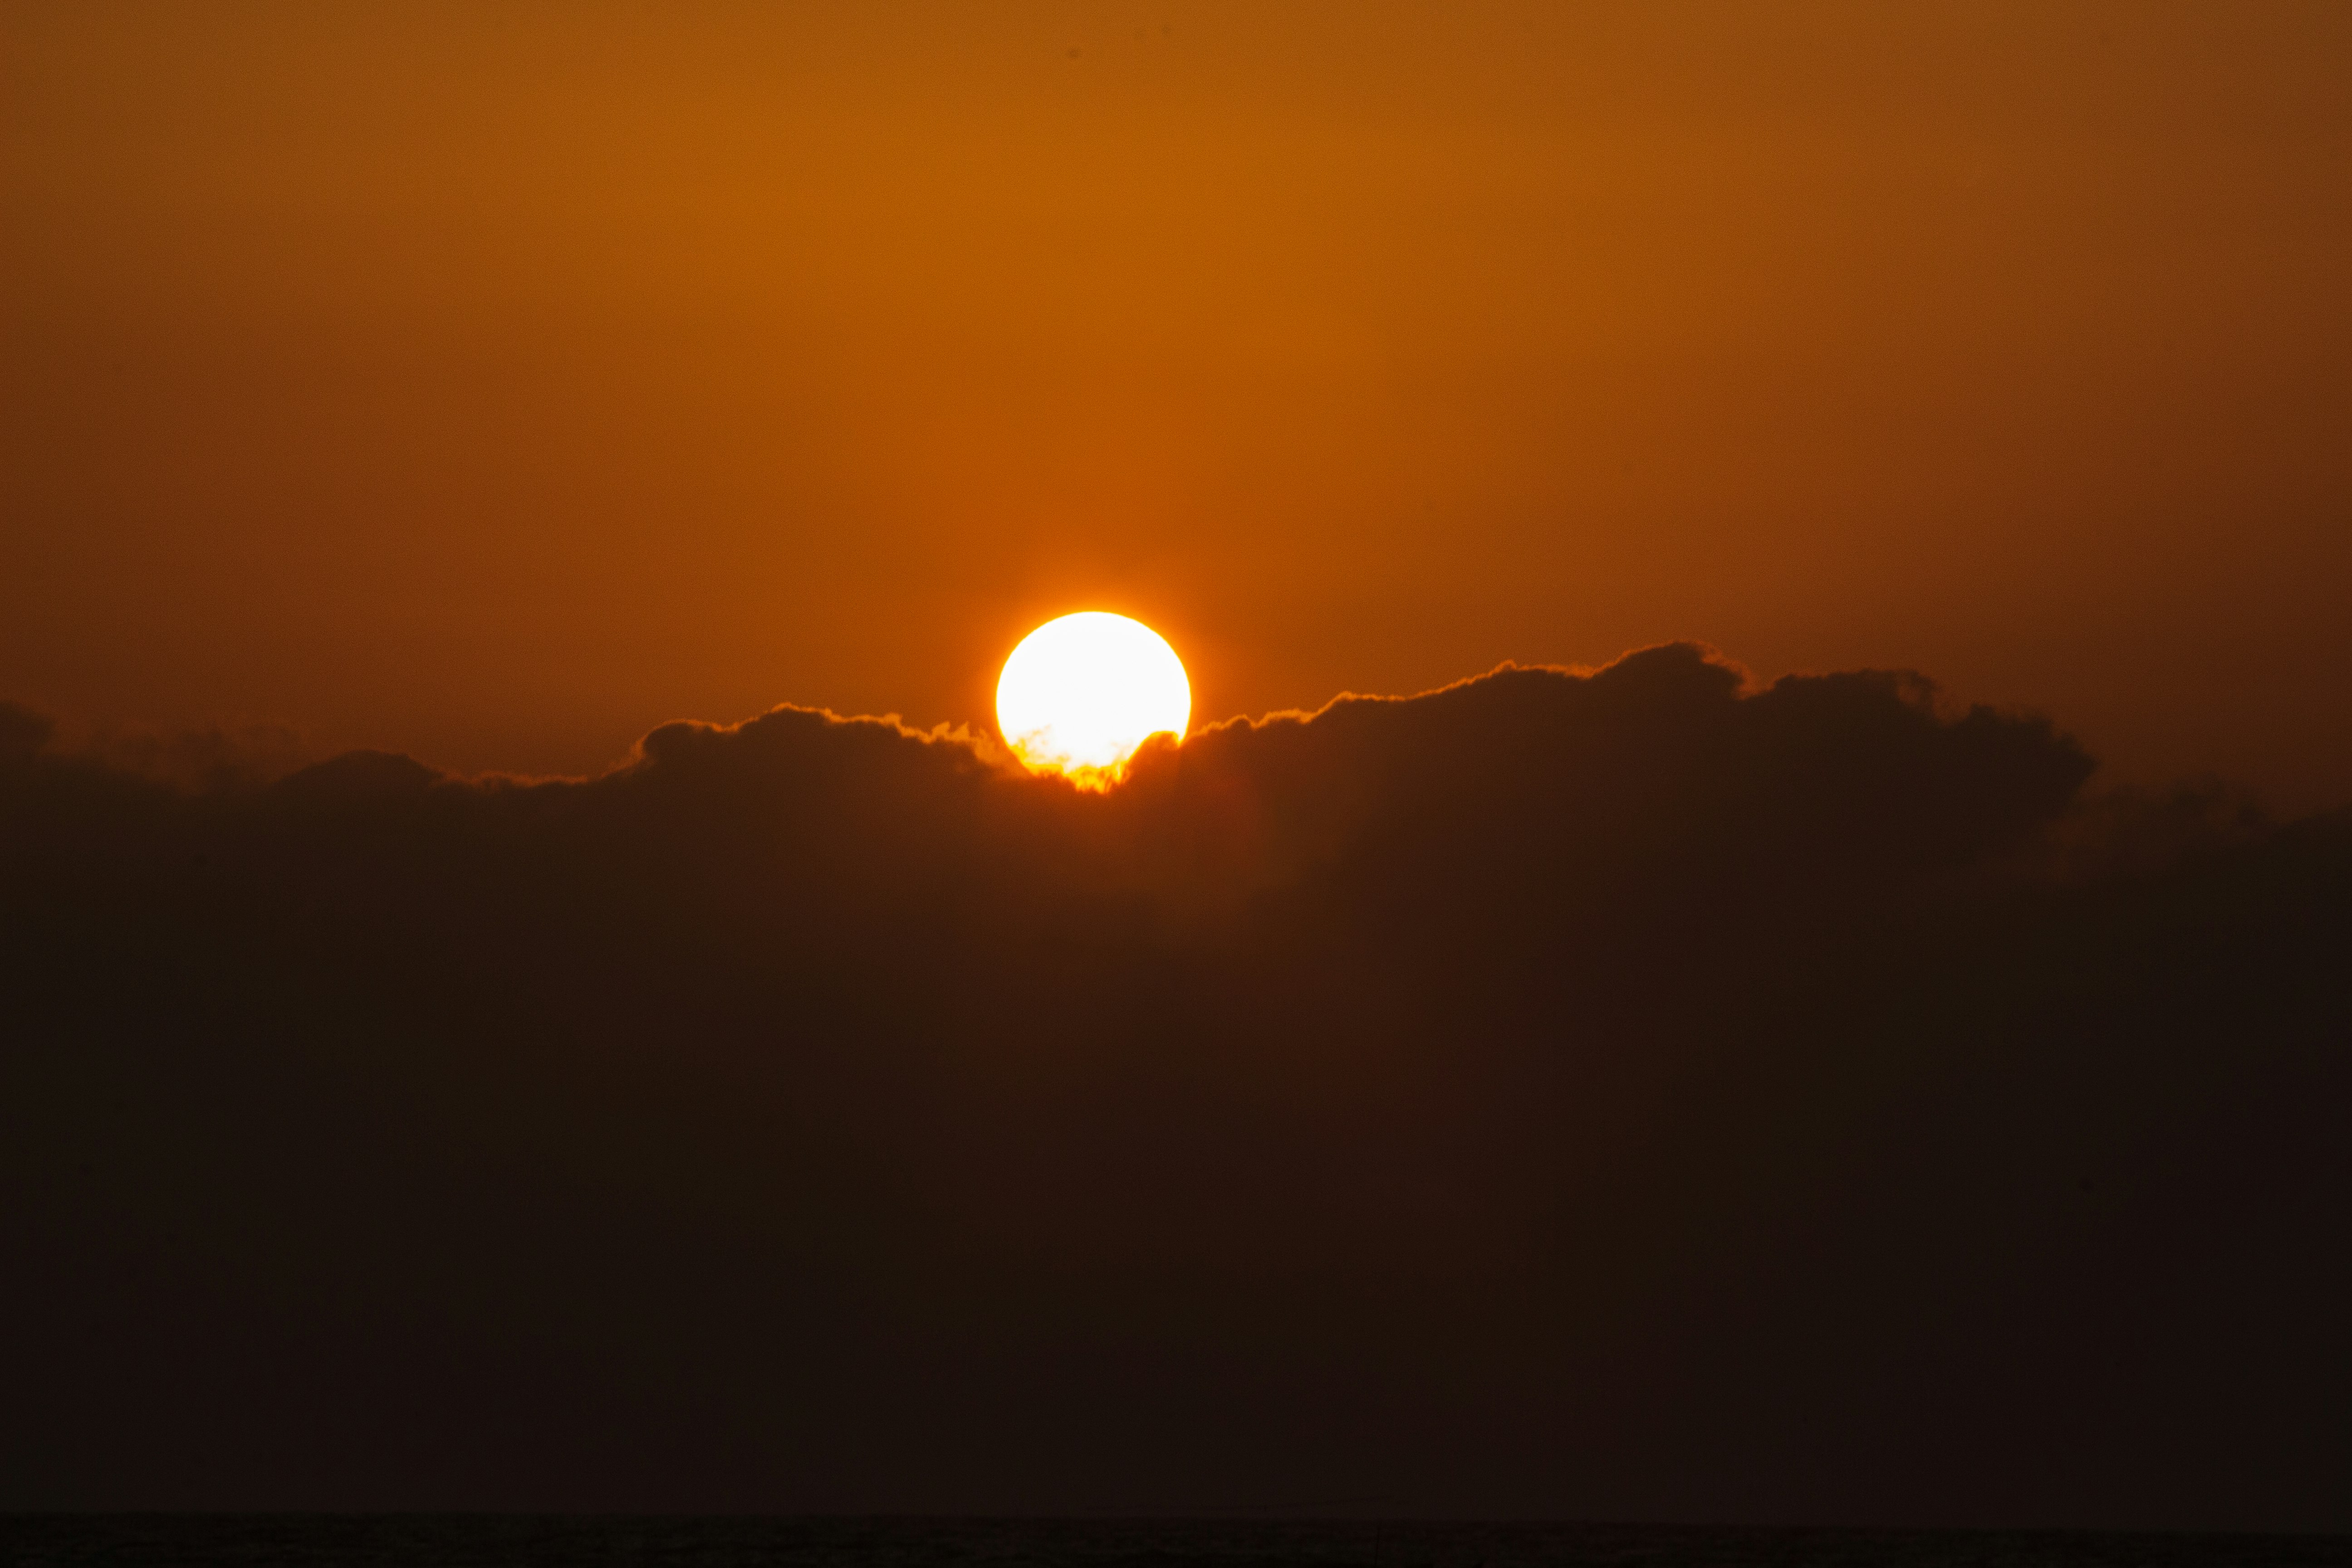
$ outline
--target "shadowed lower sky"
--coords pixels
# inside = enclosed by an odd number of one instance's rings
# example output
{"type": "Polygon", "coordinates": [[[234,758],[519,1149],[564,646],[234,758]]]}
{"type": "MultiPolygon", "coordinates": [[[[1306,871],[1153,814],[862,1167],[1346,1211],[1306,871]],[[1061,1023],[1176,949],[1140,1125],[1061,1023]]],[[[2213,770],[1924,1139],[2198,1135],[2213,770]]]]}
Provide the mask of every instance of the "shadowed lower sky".
{"type": "Polygon", "coordinates": [[[588,771],[681,713],[730,719],[782,701],[981,721],[996,665],[1030,626],[1079,606],[1131,612],[1168,633],[1192,667],[1204,718],[1429,687],[1505,658],[1597,662],[1664,637],[1704,637],[1763,670],[1928,668],[1959,695],[2055,710],[2126,779],[2220,771],[2299,809],[2352,796],[2347,455],[2352,20],[2336,5],[1555,6],[1178,4],[1083,6],[10,5],[0,37],[0,689],[84,724],[288,723],[321,746],[389,744],[457,768],[588,771]]]}
{"type": "Polygon", "coordinates": [[[966,742],[801,709],[652,732],[631,766],[589,782],[458,781],[381,752],[192,795],[51,748],[22,709],[0,710],[0,1507],[1447,1513],[1803,1522],[2349,1529],[2352,1057],[2352,817],[2272,825],[2214,798],[2080,799],[2088,759],[2050,726],[1980,710],[1938,715],[1893,676],[1795,679],[1755,690],[1690,647],[1651,649],[1589,676],[1513,668],[1410,701],[1363,700],[1154,747],[1108,795],[1006,770],[966,742]]]}

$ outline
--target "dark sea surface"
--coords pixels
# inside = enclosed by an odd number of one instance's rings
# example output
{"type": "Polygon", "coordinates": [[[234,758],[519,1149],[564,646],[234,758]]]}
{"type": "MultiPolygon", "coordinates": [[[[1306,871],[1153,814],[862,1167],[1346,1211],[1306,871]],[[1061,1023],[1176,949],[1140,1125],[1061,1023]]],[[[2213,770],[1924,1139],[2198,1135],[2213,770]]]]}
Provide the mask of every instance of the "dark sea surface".
{"type": "Polygon", "coordinates": [[[2065,1531],[1934,1531],[1442,1522],[682,1518],[451,1516],[23,1515],[0,1518],[0,1562],[15,1568],[48,1564],[281,1564],[359,1565],[658,1564],[667,1568],[733,1568],[737,1565],[1044,1564],[1085,1568],[1322,1564],[1390,1568],[1498,1568],[1517,1564],[1713,1566],[1723,1568],[1888,1565],[1892,1568],[2081,1568],[2352,1565],[2352,1538],[2065,1531]]]}

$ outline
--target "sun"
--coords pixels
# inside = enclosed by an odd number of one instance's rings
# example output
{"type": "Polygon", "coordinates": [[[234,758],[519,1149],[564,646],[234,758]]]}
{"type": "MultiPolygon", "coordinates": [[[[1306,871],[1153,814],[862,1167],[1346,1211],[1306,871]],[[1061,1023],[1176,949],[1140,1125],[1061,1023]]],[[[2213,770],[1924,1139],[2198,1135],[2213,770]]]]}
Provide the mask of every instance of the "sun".
{"type": "Polygon", "coordinates": [[[1003,667],[996,694],[998,725],[1007,743],[1032,772],[1060,772],[1085,787],[1104,789],[1122,775],[1128,757],[1150,735],[1171,731],[1181,740],[1190,719],[1191,693],[1183,666],[1166,639],[1135,619],[1103,612],[1084,612],[1063,616],[1036,628],[1018,645],[1003,667]]]}

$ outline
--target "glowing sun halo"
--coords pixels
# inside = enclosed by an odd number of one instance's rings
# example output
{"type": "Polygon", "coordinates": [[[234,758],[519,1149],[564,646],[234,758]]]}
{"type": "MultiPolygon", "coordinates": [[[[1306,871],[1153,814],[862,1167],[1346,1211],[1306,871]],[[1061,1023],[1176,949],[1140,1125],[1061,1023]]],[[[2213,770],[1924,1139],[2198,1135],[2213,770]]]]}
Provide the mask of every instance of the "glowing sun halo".
{"type": "Polygon", "coordinates": [[[1190,718],[1191,696],[1185,670],[1171,647],[1153,630],[1129,617],[1101,611],[1065,616],[1035,629],[1018,645],[1003,667],[996,694],[998,724],[1008,744],[1031,770],[1063,772],[1083,785],[1100,788],[1118,778],[1129,755],[1150,735],[1171,731],[1181,740],[1190,718]]]}

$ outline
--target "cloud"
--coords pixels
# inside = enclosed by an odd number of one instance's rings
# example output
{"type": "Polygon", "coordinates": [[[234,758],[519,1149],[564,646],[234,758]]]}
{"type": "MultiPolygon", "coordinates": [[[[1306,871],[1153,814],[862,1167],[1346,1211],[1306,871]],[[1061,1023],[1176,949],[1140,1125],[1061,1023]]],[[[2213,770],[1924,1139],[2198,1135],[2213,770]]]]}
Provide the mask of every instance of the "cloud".
{"type": "Polygon", "coordinates": [[[2352,828],[2342,818],[2147,836],[2154,811],[2081,807],[2089,759],[2042,720],[1938,707],[1925,682],[1881,673],[1785,679],[1759,689],[1698,647],[1668,646],[1587,674],[1514,667],[1411,700],[1352,698],[1154,747],[1108,795],[1023,775],[970,740],[787,707],[737,726],[665,725],[618,772],[588,781],[457,780],[382,752],[195,792],[52,748],[31,715],[0,712],[0,1214],[16,1282],[0,1301],[0,1468],[10,1506],[421,1506],[1036,1510],[1230,1507],[1335,1496],[1474,1513],[2352,1526],[2337,1485],[2352,1437],[2345,1142],[2352,828]]]}

